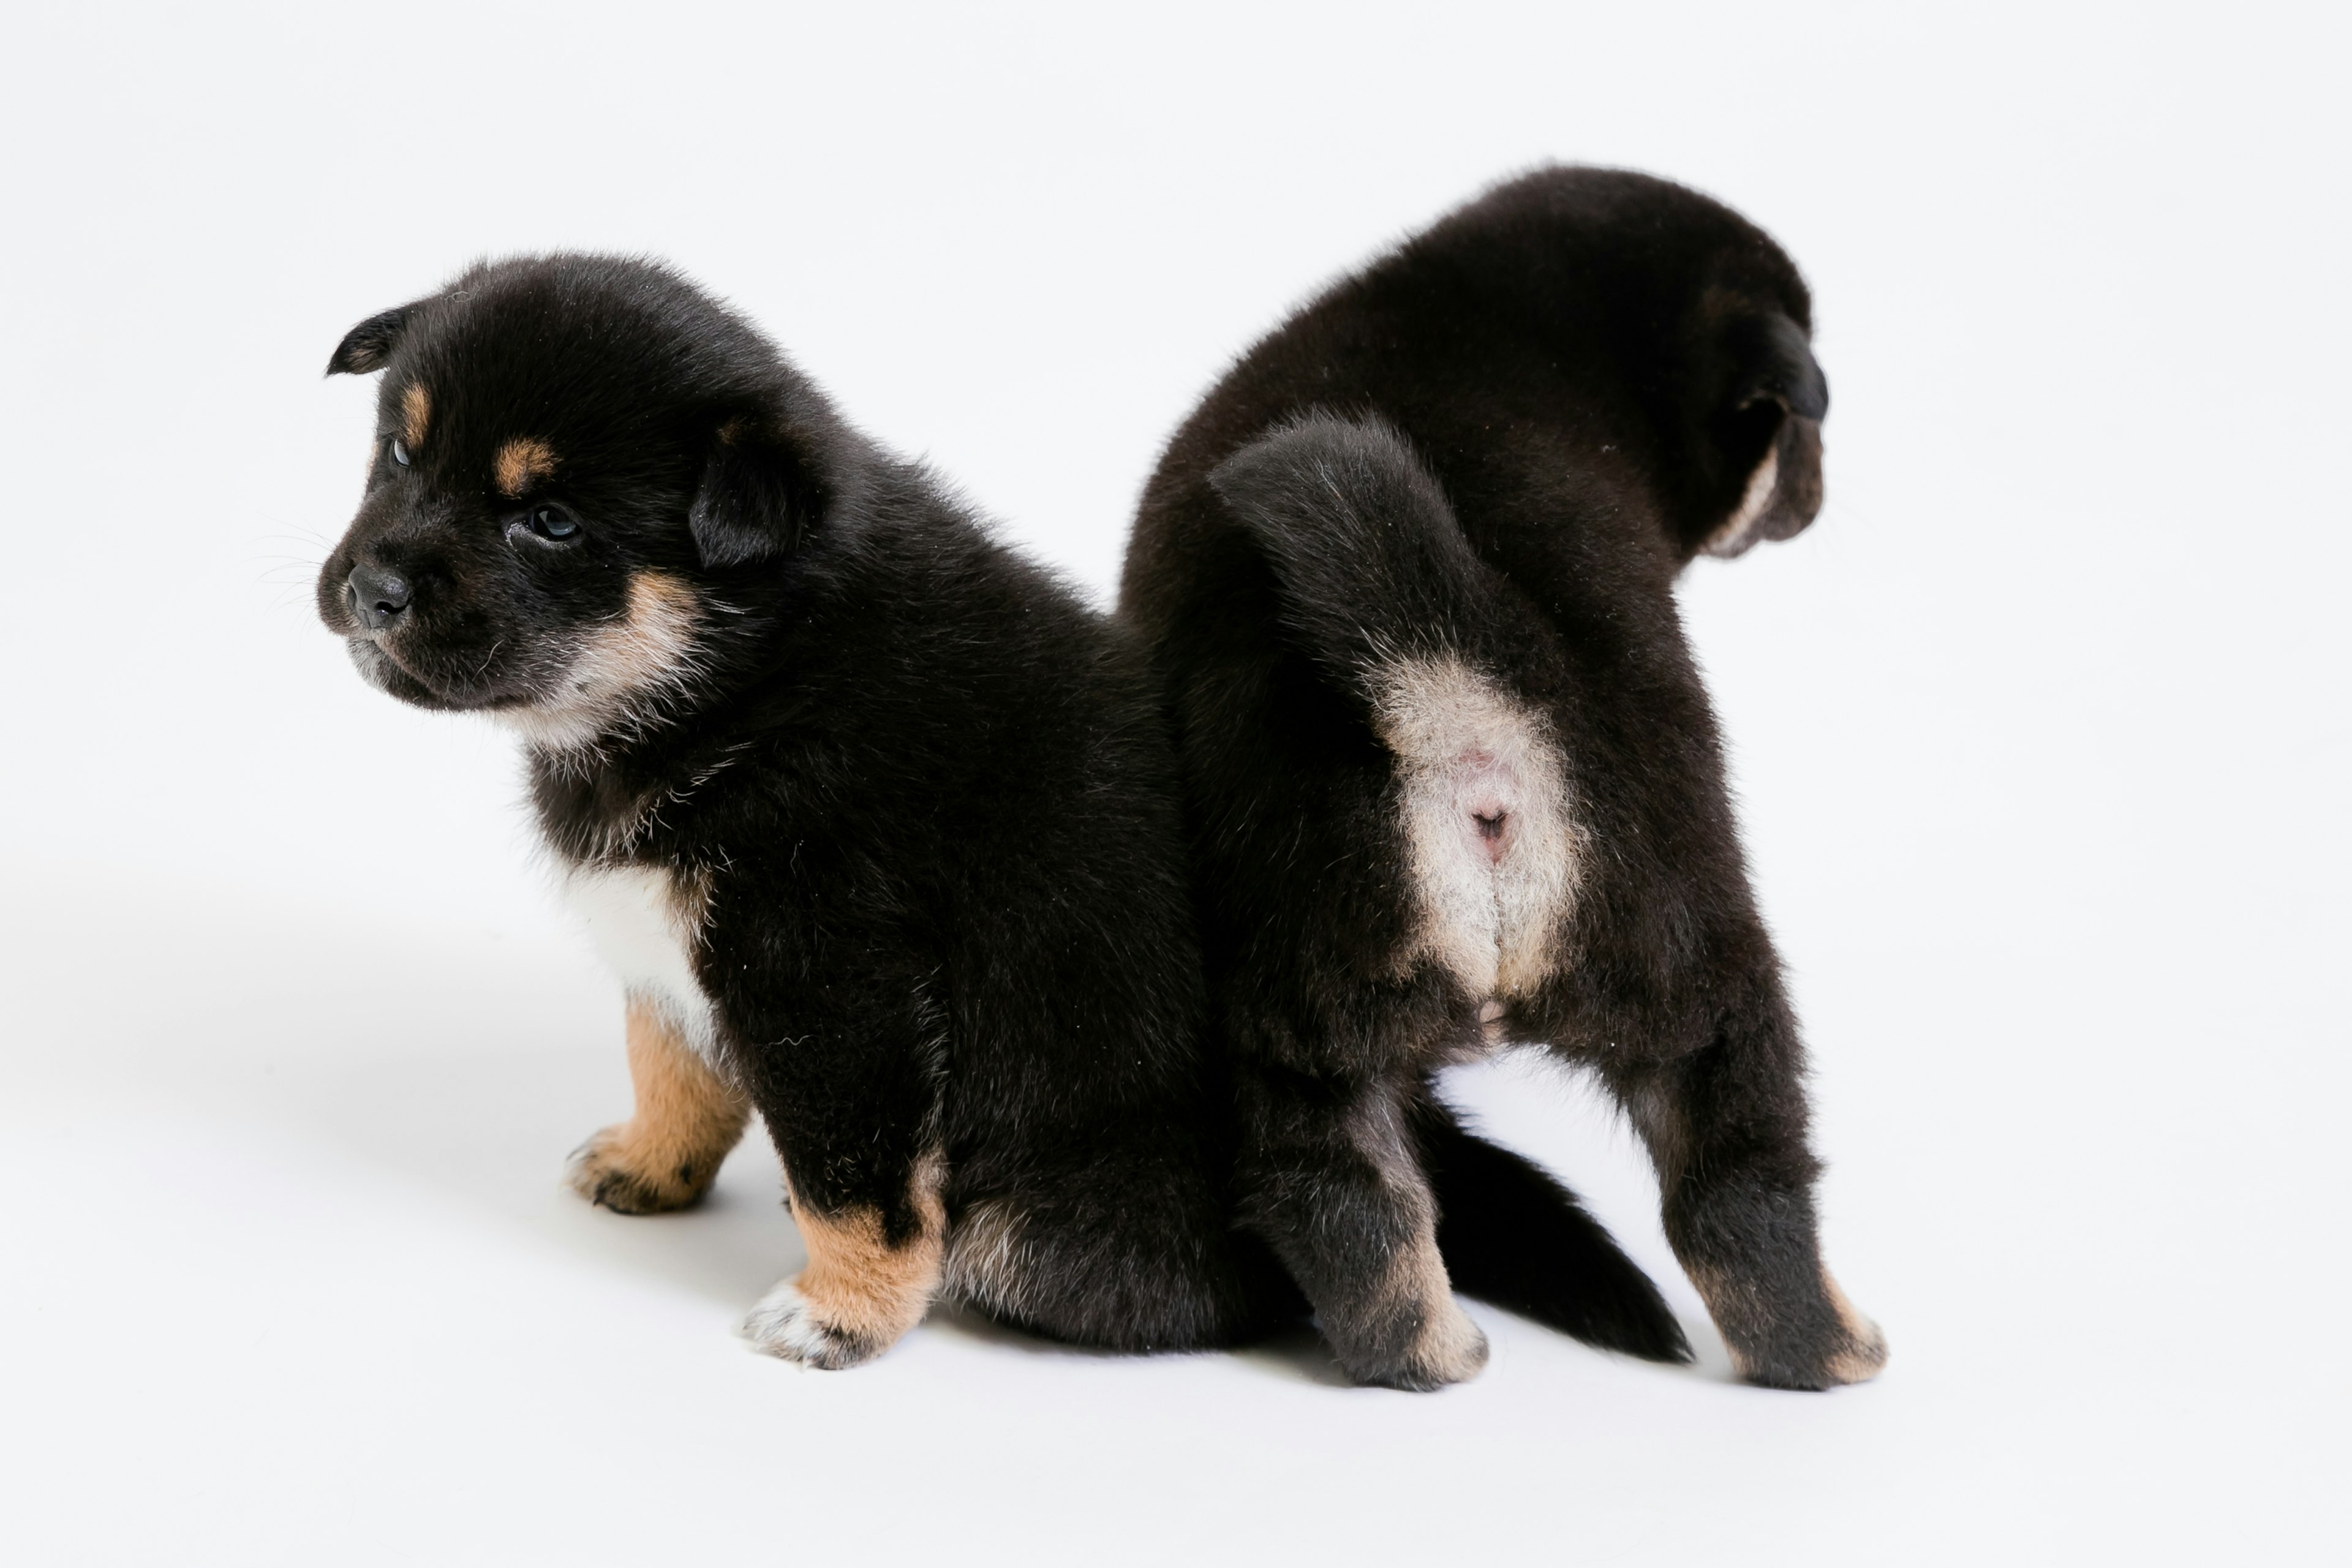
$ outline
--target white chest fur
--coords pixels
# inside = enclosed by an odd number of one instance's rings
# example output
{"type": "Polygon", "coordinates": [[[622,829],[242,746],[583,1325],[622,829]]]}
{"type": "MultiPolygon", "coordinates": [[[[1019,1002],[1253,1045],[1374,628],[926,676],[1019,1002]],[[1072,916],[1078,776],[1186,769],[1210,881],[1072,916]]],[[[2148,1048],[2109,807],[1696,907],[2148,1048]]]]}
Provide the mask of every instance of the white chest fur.
{"type": "Polygon", "coordinates": [[[600,953],[630,994],[656,1005],[706,1060],[714,1057],[714,1027],[711,1005],[695,973],[691,956],[702,900],[662,869],[640,867],[583,868],[572,868],[562,883],[566,899],[586,921],[600,953]]]}

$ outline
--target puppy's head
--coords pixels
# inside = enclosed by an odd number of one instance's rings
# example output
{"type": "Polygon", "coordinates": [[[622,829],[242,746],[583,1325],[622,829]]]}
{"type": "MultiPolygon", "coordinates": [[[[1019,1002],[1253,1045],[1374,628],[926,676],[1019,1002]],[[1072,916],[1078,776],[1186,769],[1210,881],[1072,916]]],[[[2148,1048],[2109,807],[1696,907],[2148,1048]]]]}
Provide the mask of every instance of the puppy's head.
{"type": "Polygon", "coordinates": [[[711,659],[714,617],[758,598],[823,516],[842,438],[818,396],[748,324],[665,268],[612,258],[555,255],[475,267],[438,293],[372,317],[347,333],[329,363],[329,374],[382,373],[373,453],[360,510],[320,574],[319,612],[370,681],[419,707],[493,711],[543,745],[568,748],[656,716],[691,695],[711,659]]]}
{"type": "Polygon", "coordinates": [[[1811,350],[1811,294],[1790,258],[1766,233],[1717,201],[1672,182],[1626,171],[1574,167],[1543,169],[1504,184],[1448,219],[1411,247],[1433,249],[1447,265],[1433,277],[1462,276],[1481,290],[1517,300],[1554,372],[1581,378],[1582,405],[1609,416],[1579,431],[1580,440],[1631,427],[1654,454],[1650,468],[1671,553],[1683,562],[1700,552],[1737,556],[1761,541],[1792,538],[1813,520],[1822,502],[1821,426],[1828,409],[1828,384],[1811,350]]]}

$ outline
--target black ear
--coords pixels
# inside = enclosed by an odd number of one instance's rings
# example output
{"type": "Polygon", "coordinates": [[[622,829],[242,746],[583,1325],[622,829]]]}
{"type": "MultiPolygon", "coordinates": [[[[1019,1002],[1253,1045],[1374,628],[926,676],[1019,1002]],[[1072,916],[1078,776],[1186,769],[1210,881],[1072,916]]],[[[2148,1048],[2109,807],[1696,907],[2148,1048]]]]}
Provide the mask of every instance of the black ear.
{"type": "Polygon", "coordinates": [[[1728,343],[1737,370],[1731,403],[1736,409],[1770,401],[1778,404],[1790,414],[1818,422],[1825,417],[1830,405],[1826,378],[1811,350],[1808,333],[1789,316],[1776,312],[1740,319],[1728,330],[1728,343]]]}
{"type": "Polygon", "coordinates": [[[811,458],[792,437],[754,416],[740,416],[724,421],[713,435],[699,488],[688,511],[688,523],[704,565],[720,570],[780,556],[797,549],[823,515],[829,497],[811,458]]]}
{"type": "Polygon", "coordinates": [[[411,307],[399,307],[373,315],[350,330],[338,345],[329,362],[326,374],[366,374],[383,368],[406,326],[411,307]]]}

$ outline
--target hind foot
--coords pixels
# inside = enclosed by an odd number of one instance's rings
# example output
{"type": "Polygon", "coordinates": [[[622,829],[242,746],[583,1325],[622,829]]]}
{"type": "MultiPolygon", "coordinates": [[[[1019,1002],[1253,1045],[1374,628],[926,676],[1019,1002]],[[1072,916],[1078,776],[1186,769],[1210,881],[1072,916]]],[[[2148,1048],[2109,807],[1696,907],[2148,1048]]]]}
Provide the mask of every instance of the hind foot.
{"type": "Polygon", "coordinates": [[[1421,1323],[1401,1350],[1385,1354],[1339,1346],[1341,1363],[1354,1382],[1412,1392],[1432,1391],[1477,1376],[1490,1354],[1486,1336],[1448,1291],[1428,1303],[1421,1323]]]}
{"type": "Polygon", "coordinates": [[[1783,1318],[1762,1335],[1743,1335],[1741,1343],[1726,1337],[1736,1372],[1747,1381],[1769,1387],[1811,1391],[1870,1381],[1882,1370],[1889,1354],[1885,1339],[1878,1326],[1853,1308],[1834,1279],[1823,1273],[1823,1303],[1827,1309],[1783,1318]]]}

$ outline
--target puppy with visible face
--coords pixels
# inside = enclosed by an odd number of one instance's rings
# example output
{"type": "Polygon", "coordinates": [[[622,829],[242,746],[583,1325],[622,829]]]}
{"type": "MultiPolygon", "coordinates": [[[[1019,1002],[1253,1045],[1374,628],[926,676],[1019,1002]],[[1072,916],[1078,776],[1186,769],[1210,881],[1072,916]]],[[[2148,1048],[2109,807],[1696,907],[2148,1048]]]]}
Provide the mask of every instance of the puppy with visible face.
{"type": "Polygon", "coordinates": [[[1297,1310],[1277,1268],[1231,1236],[1220,1178],[1223,1119],[1201,1053],[1202,996],[1166,751],[1134,658],[1066,590],[988,538],[922,470],[877,450],[741,320],[658,266],[560,255],[475,268],[440,292],[362,322],[334,352],[332,373],[383,373],[376,457],[358,515],[321,574],[319,609],[368,680],[416,706],[485,712],[522,737],[539,823],[601,950],[623,980],[636,1113],[580,1151],[572,1179],[583,1195],[626,1214],[677,1208],[700,1197],[755,1111],[777,1144],[809,1263],[753,1311],[748,1331],[774,1353],[823,1367],[849,1366],[887,1348],[942,1290],[1053,1336],[1128,1349],[1229,1343],[1297,1310]]]}
{"type": "MultiPolygon", "coordinates": [[[[624,982],[635,1113],[578,1152],[572,1183],[597,1204],[641,1215],[696,1202],[756,1111],[780,1154],[809,1263],[751,1313],[750,1335],[782,1357],[845,1367],[887,1349],[943,1293],[1054,1338],[1134,1351],[1224,1345],[1304,1313],[1304,1302],[1263,1243],[1231,1225],[1231,1095],[1209,1040],[1171,752],[1139,648],[1044,572],[995,543],[929,474],[866,441],[751,326],[665,268],[614,258],[557,255],[477,267],[437,293],[363,321],[335,350],[331,373],[383,373],[375,457],[359,513],[321,574],[319,609],[368,680],[411,704],[487,713],[522,737],[539,826],[605,958],[624,982]]],[[[1430,1134],[1470,1163],[1516,1175],[1536,1219],[1568,1237],[1600,1293],[1570,1315],[1593,1339],[1674,1331],[1648,1281],[1541,1175],[1440,1119],[1430,1134]]]]}
{"type": "Polygon", "coordinates": [[[1243,1210],[1302,1282],[1345,1364],[1366,1380],[1434,1384],[1471,1374],[1482,1352],[1451,1291],[1482,1286],[1447,1240],[1470,1226],[1519,1237],[1523,1269],[1552,1247],[1507,1215],[1508,1201],[1416,1132],[1436,1068],[1511,1038],[1594,1069],[1643,1136],[1662,1180],[1666,1232],[1747,1378],[1812,1389],[1872,1377],[1885,1347],[1825,1271],[1816,1240],[1801,1042],[1745,871],[1712,712],[1675,612],[1675,577],[1699,552],[1728,556],[1801,531],[1819,510],[1826,384],[1810,349],[1810,296],[1786,255],[1737,214],[1678,186],[1632,174],[1556,168],[1502,186],[1322,293],[1244,356],[1174,437],[1141,501],[1120,607],[1151,641],[1192,795],[1206,957],[1239,1082],[1243,1210]]]}

